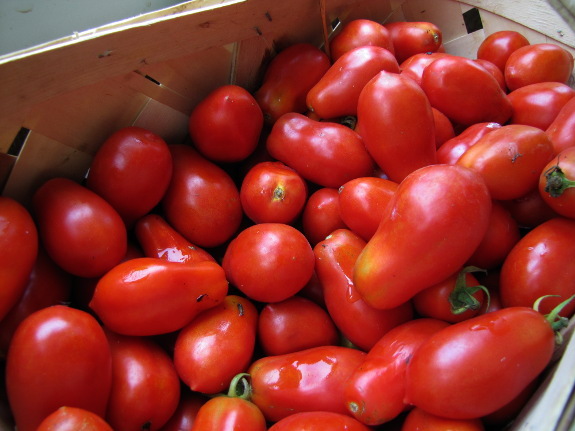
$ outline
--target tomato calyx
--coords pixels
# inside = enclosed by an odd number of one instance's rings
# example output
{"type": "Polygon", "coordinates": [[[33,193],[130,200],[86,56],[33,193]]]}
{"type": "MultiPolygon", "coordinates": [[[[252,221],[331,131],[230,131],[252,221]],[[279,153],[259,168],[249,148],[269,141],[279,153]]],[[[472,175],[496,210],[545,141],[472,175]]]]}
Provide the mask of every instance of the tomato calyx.
{"type": "Polygon", "coordinates": [[[340,119],[339,123],[353,130],[357,129],[356,128],[357,122],[357,118],[356,116],[348,115],[349,116],[345,116],[340,119]]]}
{"type": "Polygon", "coordinates": [[[283,201],[285,197],[286,194],[285,189],[283,186],[279,185],[274,189],[272,196],[272,200],[275,201],[283,201]]]}
{"type": "Polygon", "coordinates": [[[457,277],[454,289],[450,295],[449,298],[452,313],[456,315],[463,313],[468,310],[478,310],[482,305],[480,301],[476,299],[473,295],[480,290],[483,290],[486,296],[487,304],[487,309],[489,306],[489,302],[490,298],[488,289],[484,285],[471,286],[467,286],[466,279],[466,274],[474,272],[487,272],[484,270],[474,266],[467,266],[460,271],[457,277]]]}
{"type": "Polygon", "coordinates": [[[251,383],[250,385],[248,378],[251,376],[247,373],[239,373],[231,380],[227,395],[229,397],[241,398],[250,402],[252,391],[251,383]]]}
{"type": "MultiPolygon", "coordinates": [[[[572,295],[571,297],[558,304],[552,311],[544,316],[549,323],[551,327],[555,333],[556,339],[556,344],[559,345],[563,343],[563,337],[560,330],[568,326],[569,320],[567,317],[561,316],[559,314],[563,309],[566,306],[575,299],[575,295],[572,295]]],[[[557,297],[560,295],[544,295],[536,300],[533,306],[534,311],[539,311],[539,307],[542,301],[547,298],[552,297],[557,297]]]]}
{"type": "Polygon", "coordinates": [[[575,186],[575,181],[569,180],[565,175],[561,168],[556,164],[547,170],[544,174],[546,181],[544,191],[548,193],[551,197],[556,198],[562,195],[563,192],[567,189],[575,186]]]}

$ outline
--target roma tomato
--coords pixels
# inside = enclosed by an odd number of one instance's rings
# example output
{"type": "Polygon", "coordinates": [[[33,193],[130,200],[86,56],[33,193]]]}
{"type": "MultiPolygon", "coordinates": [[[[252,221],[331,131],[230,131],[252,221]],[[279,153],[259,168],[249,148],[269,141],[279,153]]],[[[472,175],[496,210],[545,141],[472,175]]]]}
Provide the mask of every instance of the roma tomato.
{"type": "Polygon", "coordinates": [[[180,382],[171,358],[168,353],[152,340],[144,337],[124,336],[107,331],[107,336],[110,346],[112,357],[112,384],[108,406],[105,419],[116,430],[158,430],[168,421],[178,406],[180,395],[180,382]]]}
{"type": "Polygon", "coordinates": [[[426,52],[412,55],[400,64],[401,74],[408,77],[412,79],[420,85],[423,71],[427,66],[437,59],[448,54],[440,52],[426,52]]]}
{"type": "Polygon", "coordinates": [[[267,431],[292,431],[297,429],[299,431],[323,431],[327,429],[332,430],[361,431],[369,431],[370,429],[362,423],[347,415],[331,412],[318,411],[316,412],[306,412],[296,413],[282,419],[271,426],[267,431]]]}
{"type": "Polygon", "coordinates": [[[347,227],[341,216],[338,189],[325,187],[317,190],[311,194],[306,203],[302,216],[302,230],[311,245],[315,245],[334,231],[334,230],[347,227]]]}
{"type": "Polygon", "coordinates": [[[17,201],[8,197],[0,196],[0,278],[2,282],[2,289],[0,289],[0,321],[4,318],[9,311],[17,302],[25,290],[31,273],[34,267],[38,253],[38,231],[35,223],[31,215],[25,207],[17,201]]]}
{"type": "Polygon", "coordinates": [[[550,126],[558,114],[566,103],[575,96],[575,90],[565,84],[557,82],[542,82],[523,86],[509,93],[508,96],[513,108],[513,113],[510,120],[511,124],[521,124],[533,126],[545,130],[550,126]]]}
{"type": "Polygon", "coordinates": [[[504,74],[507,86],[510,92],[526,85],[541,82],[557,82],[566,84],[573,70],[573,57],[570,52],[558,45],[550,43],[540,43],[536,44],[532,44],[518,48],[510,54],[505,65],[504,74]]]}
{"type": "Polygon", "coordinates": [[[449,325],[447,322],[435,319],[419,318],[399,325],[388,332],[371,348],[362,364],[352,373],[345,385],[344,391],[348,410],[358,420],[367,425],[378,425],[391,421],[410,407],[404,402],[406,369],[413,354],[421,344],[433,334],[449,325]]]}
{"type": "Polygon", "coordinates": [[[157,214],[150,213],[139,219],[134,226],[134,232],[144,255],[148,257],[158,258],[174,262],[187,263],[191,263],[209,260],[215,261],[215,258],[209,253],[203,249],[191,243],[177,231],[161,216],[157,214]]]}
{"type": "Polygon", "coordinates": [[[361,46],[347,52],[338,58],[318,82],[307,94],[306,101],[308,109],[323,119],[331,119],[348,115],[357,116],[357,104],[360,92],[368,81],[382,70],[396,73],[400,72],[399,66],[393,54],[387,49],[377,46],[361,46]]]}
{"type": "Polygon", "coordinates": [[[460,157],[456,164],[470,169],[478,173],[484,180],[493,199],[500,200],[509,200],[519,198],[538,186],[540,172],[553,156],[553,146],[545,132],[533,126],[510,124],[502,127],[484,136],[460,157]]]}
{"type": "MultiPolygon", "coordinates": [[[[575,269],[572,263],[575,256],[575,220],[558,217],[543,223],[528,232],[512,249],[505,260],[501,269],[499,290],[502,304],[507,307],[514,306],[532,306],[537,299],[545,295],[556,295],[559,297],[550,297],[541,302],[540,309],[543,314],[549,313],[557,304],[575,294],[575,269]]],[[[561,311],[561,315],[567,317],[571,316],[575,310],[575,302],[571,302],[561,311]]]]}
{"type": "Polygon", "coordinates": [[[428,99],[417,83],[408,78],[399,74],[382,71],[369,81],[363,89],[358,102],[358,120],[361,125],[360,130],[365,146],[377,164],[391,181],[400,182],[410,173],[419,168],[436,163],[436,148],[434,130],[434,118],[428,99]]]}
{"type": "Polygon", "coordinates": [[[575,137],[575,97],[565,104],[561,110],[557,114],[553,121],[546,130],[548,136],[553,144],[555,154],[559,153],[565,149],[574,145],[575,137]]]}
{"type": "Polygon", "coordinates": [[[167,221],[182,235],[191,242],[201,247],[213,247],[223,244],[231,238],[239,227],[243,216],[238,189],[230,175],[220,167],[202,156],[190,146],[182,144],[169,145],[174,162],[174,167],[172,180],[162,201],[162,206],[167,221]]]}
{"type": "Polygon", "coordinates": [[[346,52],[362,46],[378,46],[386,49],[394,54],[393,42],[387,28],[383,25],[375,21],[367,19],[355,19],[345,24],[340,31],[332,39],[329,45],[332,62],[334,62],[346,52]]]}
{"type": "Polygon", "coordinates": [[[431,105],[443,113],[454,122],[466,126],[482,122],[495,122],[503,124],[512,116],[512,106],[505,93],[493,75],[475,61],[460,56],[443,56],[432,63],[424,69],[422,76],[421,87],[429,99],[431,105]]]}
{"type": "Polygon", "coordinates": [[[390,180],[377,177],[360,177],[347,182],[339,188],[339,210],[341,218],[347,227],[356,234],[360,236],[363,240],[368,241],[373,235],[377,229],[389,202],[397,190],[398,184],[390,180]]]}
{"type": "Polygon", "coordinates": [[[509,30],[501,30],[493,33],[487,36],[480,44],[477,51],[477,58],[480,59],[486,60],[497,66],[503,74],[505,68],[505,64],[512,52],[521,47],[529,45],[530,43],[527,38],[517,31],[509,30]]]}
{"type": "Polygon", "coordinates": [[[170,181],[172,172],[172,159],[167,145],[163,138],[147,129],[132,126],[120,129],[108,137],[96,152],[89,169],[86,186],[102,197],[120,214],[126,225],[131,226],[137,219],[151,211],[160,201],[166,191],[170,181]]]}
{"type": "Polygon", "coordinates": [[[56,264],[71,274],[88,278],[101,276],[121,261],[127,250],[127,233],[125,225],[117,211],[106,201],[93,191],[69,179],[63,178],[54,178],[45,182],[33,195],[33,206],[41,239],[46,251],[56,264]]]}
{"type": "Polygon", "coordinates": [[[479,244],[487,231],[491,209],[491,198],[485,183],[479,175],[469,169],[454,165],[433,165],[416,170],[400,184],[375,234],[368,242],[356,262],[353,274],[354,285],[367,303],[376,308],[384,309],[397,307],[410,299],[419,291],[443,280],[458,270],[467,261],[479,244]]]}
{"type": "Polygon", "coordinates": [[[187,325],[179,331],[174,348],[174,364],[181,379],[191,390],[202,393],[213,394],[220,392],[229,387],[233,377],[246,370],[252,358],[254,350],[258,316],[258,312],[251,300],[235,295],[227,295],[222,303],[201,313],[187,325]]]}
{"type": "Polygon", "coordinates": [[[322,285],[326,307],[335,324],[349,341],[364,351],[368,351],[383,335],[396,326],[413,318],[413,309],[411,303],[407,302],[394,308],[383,310],[374,308],[365,302],[354,286],[352,280],[354,266],[366,243],[363,239],[347,229],[338,229],[314,247],[316,262],[316,272],[322,285]]]}
{"type": "Polygon", "coordinates": [[[543,199],[554,211],[563,216],[568,218],[575,219],[575,189],[572,188],[575,186],[575,147],[569,147],[562,151],[543,168],[539,180],[538,189],[543,199]]]}
{"type": "Polygon", "coordinates": [[[259,343],[265,355],[279,355],[324,345],[336,345],[339,341],[339,333],[331,317],[325,309],[311,300],[298,296],[293,296],[283,301],[266,304],[261,311],[258,322],[258,331],[259,343]]]}
{"type": "Polygon", "coordinates": [[[468,419],[452,419],[434,415],[416,407],[407,414],[402,425],[401,431],[418,431],[422,430],[431,431],[443,431],[447,430],[468,431],[484,431],[485,428],[480,418],[468,419]]]}
{"type": "Polygon", "coordinates": [[[306,101],[307,93],[320,79],[331,66],[330,58],[321,50],[313,45],[306,43],[296,43],[280,51],[267,66],[261,86],[257,90],[254,95],[264,115],[264,119],[268,124],[272,124],[284,114],[294,112],[303,114],[307,110],[306,101]]]}
{"type": "Polygon", "coordinates": [[[104,418],[109,397],[112,380],[112,364],[110,348],[103,329],[94,317],[83,311],[60,305],[55,305],[35,312],[26,318],[16,330],[8,353],[6,365],[6,385],[9,403],[18,429],[22,431],[35,431],[43,419],[62,406],[76,407],[88,410],[104,418]]]}
{"type": "Polygon", "coordinates": [[[481,59],[475,59],[474,61],[479,64],[492,74],[499,84],[503,91],[507,93],[507,88],[504,75],[502,71],[494,64],[489,61],[481,59]]]}
{"type": "Polygon", "coordinates": [[[447,141],[438,148],[437,155],[438,163],[449,164],[455,164],[464,152],[477,142],[482,137],[486,134],[491,132],[501,127],[502,124],[490,122],[483,122],[474,124],[464,129],[461,133],[447,141]]]}
{"type": "Polygon", "coordinates": [[[416,54],[430,52],[436,52],[442,44],[442,31],[434,24],[430,22],[414,22],[399,21],[387,23],[385,25],[389,32],[394,46],[394,52],[398,62],[401,63],[410,57],[416,54]]]}
{"type": "Polygon", "coordinates": [[[343,389],[345,383],[353,371],[361,364],[365,357],[365,353],[355,349],[339,346],[321,346],[283,355],[269,356],[258,359],[252,363],[248,371],[251,378],[252,393],[251,398],[252,402],[257,405],[268,421],[275,422],[298,412],[325,411],[347,414],[343,389]]]}
{"type": "Polygon", "coordinates": [[[347,181],[360,176],[367,176],[372,174],[374,169],[374,163],[364,144],[361,136],[353,130],[339,123],[315,121],[301,114],[295,113],[287,113],[276,121],[266,141],[266,148],[272,157],[284,163],[295,170],[304,178],[320,186],[337,188],[347,181]]]}
{"type": "Polygon", "coordinates": [[[303,210],[307,199],[308,189],[307,184],[298,172],[281,162],[265,161],[256,164],[250,168],[243,178],[240,190],[240,200],[245,214],[255,223],[261,223],[270,222],[290,224],[294,222],[303,210]]]}
{"type": "Polygon", "coordinates": [[[512,400],[543,371],[551,359],[555,345],[555,333],[550,324],[540,312],[528,307],[509,307],[453,324],[437,332],[424,342],[414,354],[407,369],[406,378],[406,401],[434,415],[456,419],[480,418],[497,410],[512,400]]]}
{"type": "Polygon", "coordinates": [[[228,282],[221,266],[215,262],[207,261],[184,265],[178,262],[171,262],[156,258],[145,257],[128,260],[118,265],[99,279],[89,306],[109,329],[120,334],[145,336],[162,334],[175,331],[185,326],[200,312],[221,303],[228,290],[228,282]]]}
{"type": "Polygon", "coordinates": [[[447,116],[437,109],[432,107],[432,111],[434,120],[435,130],[435,138],[436,148],[438,148],[444,143],[455,136],[455,131],[453,125],[447,116]]]}
{"type": "Polygon", "coordinates": [[[211,92],[194,107],[189,119],[189,130],[190,136],[197,150],[206,158],[216,162],[236,162],[246,159],[256,149],[263,126],[263,112],[255,99],[245,88],[231,84],[220,86],[211,92]]]}
{"type": "Polygon", "coordinates": [[[314,257],[312,248],[305,236],[295,228],[289,225],[278,223],[263,223],[248,227],[230,242],[225,252],[222,263],[227,279],[237,288],[252,300],[262,302],[277,302],[287,299],[302,289],[311,278],[314,271],[314,257]]]}
{"type": "Polygon", "coordinates": [[[90,411],[80,408],[63,406],[47,416],[41,423],[35,431],[75,431],[79,430],[86,431],[113,431],[113,428],[100,416],[90,411]]]}

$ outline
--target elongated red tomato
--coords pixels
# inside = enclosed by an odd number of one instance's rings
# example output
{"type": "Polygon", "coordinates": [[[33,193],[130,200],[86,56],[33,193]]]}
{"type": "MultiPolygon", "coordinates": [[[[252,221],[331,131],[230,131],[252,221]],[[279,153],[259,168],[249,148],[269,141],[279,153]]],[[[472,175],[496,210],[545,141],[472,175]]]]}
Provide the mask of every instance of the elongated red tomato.
{"type": "Polygon", "coordinates": [[[485,428],[480,418],[466,419],[451,419],[431,414],[421,409],[416,407],[407,414],[403,423],[402,431],[418,431],[422,430],[431,431],[443,431],[447,430],[468,431],[484,431],[485,428]]]}
{"type": "Polygon", "coordinates": [[[528,307],[508,307],[454,324],[432,335],[414,354],[407,369],[406,401],[432,414],[443,417],[457,419],[479,418],[493,412],[507,404],[544,370],[551,358],[555,345],[555,334],[550,324],[540,312],[528,307]]]}
{"type": "Polygon", "coordinates": [[[491,210],[491,197],[483,179],[473,171],[456,165],[433,165],[419,169],[409,176],[400,184],[378,229],[363,250],[356,262],[353,275],[354,285],[367,303],[376,308],[394,308],[409,300],[419,291],[443,280],[458,270],[472,254],[481,241],[487,229],[491,210]]]}
{"type": "Polygon", "coordinates": [[[180,396],[180,382],[171,358],[159,345],[150,339],[143,337],[125,336],[106,331],[111,350],[113,375],[109,401],[105,418],[112,427],[117,430],[134,430],[141,429],[158,430],[168,421],[177,408],[180,396]]]}
{"type": "Polygon", "coordinates": [[[399,66],[393,54],[387,49],[377,46],[361,46],[345,53],[333,64],[318,82],[308,93],[306,98],[307,108],[323,119],[330,119],[348,115],[357,115],[357,104],[360,92],[368,81],[382,70],[396,73],[400,72],[399,66]]]}
{"type": "Polygon", "coordinates": [[[317,411],[328,411],[343,414],[347,414],[343,390],[344,384],[355,369],[362,363],[366,354],[360,350],[339,346],[321,346],[288,354],[263,357],[252,363],[248,371],[251,378],[252,392],[251,401],[258,406],[268,421],[274,422],[298,412],[317,411]]]}
{"type": "Polygon", "coordinates": [[[345,395],[347,407],[356,419],[367,425],[379,425],[390,421],[397,417],[409,407],[404,401],[406,382],[406,369],[412,356],[419,346],[433,334],[449,325],[447,322],[435,319],[418,318],[397,326],[384,335],[372,348],[368,353],[364,361],[352,374],[345,385],[345,395]]]}
{"type": "Polygon", "coordinates": [[[438,148],[437,155],[438,163],[451,164],[455,164],[464,152],[477,142],[481,137],[501,127],[500,123],[486,122],[474,124],[468,127],[461,133],[447,141],[438,148]]]}
{"type": "Polygon", "coordinates": [[[434,24],[430,22],[419,22],[397,21],[384,24],[390,34],[394,48],[394,52],[398,62],[401,63],[410,57],[416,54],[430,52],[436,52],[442,44],[442,31],[434,24]]]}
{"type": "Polygon", "coordinates": [[[487,36],[480,44],[477,51],[477,58],[489,61],[494,64],[504,73],[505,68],[505,64],[512,52],[519,48],[530,44],[527,38],[517,31],[509,30],[501,30],[493,33],[487,36]]]}
{"type": "Polygon", "coordinates": [[[564,149],[545,166],[542,171],[539,180],[538,189],[544,201],[555,211],[562,216],[575,219],[575,181],[575,146],[564,149]]]}
{"type": "Polygon", "coordinates": [[[113,428],[100,416],[88,410],[80,408],[63,406],[59,408],[48,416],[41,422],[36,431],[76,431],[81,429],[83,431],[113,431],[113,428]]]}
{"type": "Polygon", "coordinates": [[[67,178],[54,178],[47,181],[34,192],[33,199],[33,206],[41,239],[46,251],[57,264],[69,273],[82,277],[99,277],[121,261],[127,251],[127,235],[126,228],[119,214],[107,201],[91,190],[67,178]]]}
{"type": "Polygon", "coordinates": [[[436,148],[438,148],[444,143],[455,136],[455,130],[451,121],[448,117],[436,108],[432,107],[432,111],[434,120],[435,130],[435,138],[436,148]]]}
{"type": "Polygon", "coordinates": [[[400,64],[401,74],[410,78],[417,82],[420,86],[423,71],[426,67],[438,58],[448,55],[450,55],[442,52],[426,52],[412,55],[400,64]]]}
{"type": "Polygon", "coordinates": [[[315,245],[329,235],[334,230],[347,227],[341,216],[338,191],[336,188],[322,187],[311,194],[306,203],[302,216],[302,226],[303,232],[308,239],[311,245],[315,245]]]}
{"type": "Polygon", "coordinates": [[[2,282],[2,289],[0,289],[0,320],[4,318],[9,311],[16,303],[25,290],[38,255],[38,231],[35,223],[31,215],[25,207],[17,201],[8,197],[0,196],[0,278],[2,282]]]}
{"type": "Polygon", "coordinates": [[[567,148],[572,146],[575,139],[575,99],[572,99],[566,103],[546,130],[546,132],[553,144],[555,155],[567,148]]]}
{"type": "Polygon", "coordinates": [[[221,266],[215,262],[207,261],[184,265],[178,262],[171,262],[156,258],[143,257],[129,260],[116,266],[99,280],[90,303],[90,307],[111,331],[126,335],[155,335],[175,331],[185,326],[200,312],[221,303],[228,290],[228,282],[221,266]]]}
{"type": "Polygon", "coordinates": [[[177,337],[174,350],[174,361],[177,372],[184,383],[194,391],[209,394],[215,394],[228,388],[233,378],[238,374],[246,371],[252,358],[254,350],[258,316],[258,312],[254,304],[248,299],[235,295],[227,295],[220,304],[201,313],[180,331],[177,337]]]}
{"type": "Polygon", "coordinates": [[[6,384],[9,403],[18,429],[22,431],[35,431],[43,419],[62,406],[76,407],[88,410],[104,418],[109,397],[112,379],[112,363],[110,349],[103,329],[94,317],[83,311],[56,304],[38,311],[27,317],[20,325],[15,333],[8,353],[6,367],[6,384]]]}
{"type": "Polygon", "coordinates": [[[428,99],[417,83],[409,78],[398,74],[382,71],[369,81],[361,92],[358,103],[358,120],[361,124],[360,133],[363,138],[365,146],[377,164],[391,181],[400,182],[410,173],[419,168],[436,163],[436,147],[434,133],[434,123],[433,114],[428,99]]]}
{"type": "Polygon", "coordinates": [[[382,47],[393,53],[394,51],[393,42],[387,28],[377,21],[366,19],[354,19],[343,25],[341,29],[331,40],[329,45],[332,62],[334,62],[346,52],[358,47],[365,46],[377,46],[382,47]]]}
{"type": "Polygon", "coordinates": [[[314,247],[314,251],[316,259],[316,272],[322,285],[326,307],[335,324],[346,338],[362,350],[367,351],[386,333],[396,326],[409,320],[413,317],[413,309],[411,303],[407,302],[391,309],[383,310],[374,308],[365,302],[354,286],[352,280],[354,266],[358,257],[365,246],[366,242],[354,233],[346,229],[338,229],[314,247]]]}
{"type": "Polygon", "coordinates": [[[372,174],[374,167],[373,161],[365,146],[361,136],[353,130],[339,123],[315,121],[301,114],[295,113],[287,113],[278,119],[274,125],[266,141],[266,148],[271,156],[289,166],[299,173],[302,177],[320,186],[337,188],[347,181],[360,176],[367,176],[372,174]]]}
{"type": "Polygon", "coordinates": [[[323,431],[327,429],[332,430],[339,429],[349,431],[369,431],[369,428],[353,418],[349,416],[338,413],[318,411],[319,412],[303,412],[293,414],[273,424],[268,430],[271,431],[292,431],[296,429],[299,431],[323,431]]]}
{"type": "Polygon", "coordinates": [[[91,164],[86,183],[87,187],[105,199],[120,215],[126,224],[130,226],[140,217],[148,213],[159,203],[167,189],[171,178],[172,170],[172,159],[167,145],[163,138],[149,130],[139,127],[125,127],[115,132],[107,138],[98,150],[91,164]]]}

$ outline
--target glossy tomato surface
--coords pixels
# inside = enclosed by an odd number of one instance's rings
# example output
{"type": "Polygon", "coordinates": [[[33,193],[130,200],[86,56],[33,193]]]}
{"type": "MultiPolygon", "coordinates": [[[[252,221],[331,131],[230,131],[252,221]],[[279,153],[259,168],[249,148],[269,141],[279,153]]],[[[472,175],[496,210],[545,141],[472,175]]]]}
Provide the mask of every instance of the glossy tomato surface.
{"type": "Polygon", "coordinates": [[[416,54],[430,52],[436,52],[442,44],[443,38],[441,29],[436,25],[430,22],[421,21],[419,22],[397,21],[384,24],[390,34],[394,48],[394,53],[399,63],[403,62],[410,57],[416,54]]]}
{"type": "Polygon", "coordinates": [[[394,49],[393,42],[388,29],[383,25],[375,20],[365,19],[356,19],[348,22],[341,28],[340,32],[335,35],[330,42],[330,55],[333,63],[346,52],[358,47],[365,46],[377,46],[382,47],[393,53],[394,49]]]}
{"type": "Polygon", "coordinates": [[[75,431],[79,430],[88,431],[113,431],[113,428],[100,416],[90,411],[80,408],[63,406],[47,416],[41,423],[35,431],[75,431]]]}
{"type": "Polygon", "coordinates": [[[324,187],[318,189],[310,195],[307,201],[302,214],[302,230],[311,245],[315,245],[337,229],[343,228],[347,228],[346,223],[342,220],[338,189],[334,188],[324,187]]]}
{"type": "Polygon", "coordinates": [[[488,35],[480,44],[477,50],[477,58],[489,61],[494,64],[503,72],[505,69],[505,64],[512,52],[519,48],[530,44],[529,40],[519,32],[512,30],[501,30],[488,35]]]}
{"type": "Polygon", "coordinates": [[[546,130],[549,137],[553,144],[555,155],[567,148],[572,146],[575,138],[575,99],[568,101],[558,113],[546,130]]]}

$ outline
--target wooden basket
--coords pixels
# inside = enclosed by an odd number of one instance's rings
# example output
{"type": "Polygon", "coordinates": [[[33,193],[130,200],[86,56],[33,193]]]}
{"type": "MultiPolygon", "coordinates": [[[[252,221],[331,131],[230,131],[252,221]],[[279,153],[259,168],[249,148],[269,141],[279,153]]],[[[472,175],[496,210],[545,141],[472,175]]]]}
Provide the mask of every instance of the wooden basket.
{"type": "MultiPolygon", "coordinates": [[[[180,143],[186,138],[188,118],[193,107],[212,90],[223,84],[234,83],[251,90],[256,89],[268,60],[279,50],[293,43],[307,41],[321,47],[342,24],[356,18],[369,18],[382,22],[401,21],[432,21],[442,29],[446,51],[473,58],[480,43],[487,35],[499,30],[510,29],[523,33],[531,43],[550,42],[556,43],[575,53],[575,32],[556,9],[544,0],[505,1],[485,0],[454,1],[447,0],[194,0],[166,9],[79,33],[29,49],[0,57],[0,189],[3,195],[12,197],[27,205],[34,190],[47,179],[58,176],[81,180],[85,175],[95,152],[107,136],[120,127],[136,124],[160,134],[168,143],[180,143]]],[[[575,342],[566,343],[561,360],[556,362],[542,386],[515,424],[513,430],[569,430],[574,412],[575,342]]]]}

